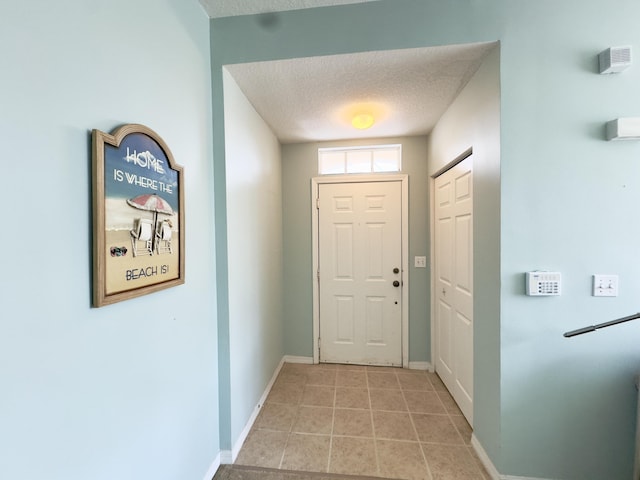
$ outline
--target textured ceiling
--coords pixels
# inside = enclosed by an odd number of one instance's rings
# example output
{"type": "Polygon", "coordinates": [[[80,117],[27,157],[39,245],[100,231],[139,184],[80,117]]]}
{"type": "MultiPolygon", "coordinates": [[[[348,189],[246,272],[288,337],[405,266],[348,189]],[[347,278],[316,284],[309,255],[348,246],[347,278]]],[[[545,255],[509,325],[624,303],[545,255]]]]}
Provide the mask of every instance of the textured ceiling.
{"type": "Polygon", "coordinates": [[[396,136],[422,135],[428,133],[478,68],[486,54],[494,47],[495,43],[483,43],[351,54],[231,65],[226,67],[250,102],[283,143],[396,136]],[[376,119],[374,126],[366,130],[357,130],[349,123],[356,113],[372,113],[376,119]]]}
{"type": "MultiPolygon", "coordinates": [[[[427,134],[478,68],[484,57],[495,44],[485,43],[386,51],[230,65],[226,67],[250,102],[283,143],[427,134]],[[377,123],[367,130],[356,130],[350,123],[352,117],[359,113],[374,114],[377,123]]],[[[211,18],[267,13],[308,8],[369,2],[378,0],[199,0],[211,18]]],[[[275,22],[270,28],[278,28],[275,22]]]]}
{"type": "Polygon", "coordinates": [[[360,3],[377,0],[199,0],[210,18],[215,18],[232,16],[273,12],[337,5],[360,3]]]}

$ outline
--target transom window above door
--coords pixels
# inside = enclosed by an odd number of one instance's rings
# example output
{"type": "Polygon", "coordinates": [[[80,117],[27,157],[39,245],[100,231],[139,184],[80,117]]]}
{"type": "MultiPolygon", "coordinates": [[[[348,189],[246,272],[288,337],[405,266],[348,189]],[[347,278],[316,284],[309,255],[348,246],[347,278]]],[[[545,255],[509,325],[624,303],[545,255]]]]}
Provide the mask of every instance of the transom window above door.
{"type": "Polygon", "coordinates": [[[401,144],[395,144],[393,145],[385,145],[354,147],[318,148],[318,171],[320,175],[347,174],[380,173],[401,172],[401,144]]]}

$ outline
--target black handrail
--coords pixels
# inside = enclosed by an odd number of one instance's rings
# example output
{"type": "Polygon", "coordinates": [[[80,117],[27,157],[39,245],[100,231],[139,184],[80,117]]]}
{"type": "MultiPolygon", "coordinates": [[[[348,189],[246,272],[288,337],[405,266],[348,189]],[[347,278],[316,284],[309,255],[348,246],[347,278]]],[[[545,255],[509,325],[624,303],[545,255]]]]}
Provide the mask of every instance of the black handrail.
{"type": "Polygon", "coordinates": [[[598,329],[607,327],[628,321],[635,320],[640,318],[640,313],[636,313],[636,314],[624,317],[607,322],[602,323],[595,325],[585,327],[564,333],[563,336],[566,337],[572,337],[578,335],[595,331],[598,329]]]}

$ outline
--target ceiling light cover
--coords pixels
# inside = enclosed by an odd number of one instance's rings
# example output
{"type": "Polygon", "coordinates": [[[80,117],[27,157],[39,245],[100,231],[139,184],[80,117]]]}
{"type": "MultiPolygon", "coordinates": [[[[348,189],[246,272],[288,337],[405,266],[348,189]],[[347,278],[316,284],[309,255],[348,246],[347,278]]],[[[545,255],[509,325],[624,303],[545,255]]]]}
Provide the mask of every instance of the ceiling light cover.
{"type": "Polygon", "coordinates": [[[362,130],[370,128],[375,122],[373,115],[366,113],[361,113],[354,116],[351,123],[354,127],[362,130]]]}

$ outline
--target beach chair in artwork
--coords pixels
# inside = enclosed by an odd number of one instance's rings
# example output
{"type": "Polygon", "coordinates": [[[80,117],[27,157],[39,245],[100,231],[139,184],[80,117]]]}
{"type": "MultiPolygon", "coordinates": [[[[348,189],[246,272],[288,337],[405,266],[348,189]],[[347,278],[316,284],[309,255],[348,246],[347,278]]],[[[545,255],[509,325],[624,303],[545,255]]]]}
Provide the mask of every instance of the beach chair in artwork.
{"type": "Polygon", "coordinates": [[[155,235],[155,245],[156,253],[160,254],[165,253],[172,253],[172,248],[171,244],[172,236],[171,223],[167,220],[157,223],[155,235]]]}
{"type": "Polygon", "coordinates": [[[153,225],[151,220],[140,218],[135,220],[134,225],[134,229],[130,230],[133,256],[135,257],[139,255],[153,255],[153,225]]]}

